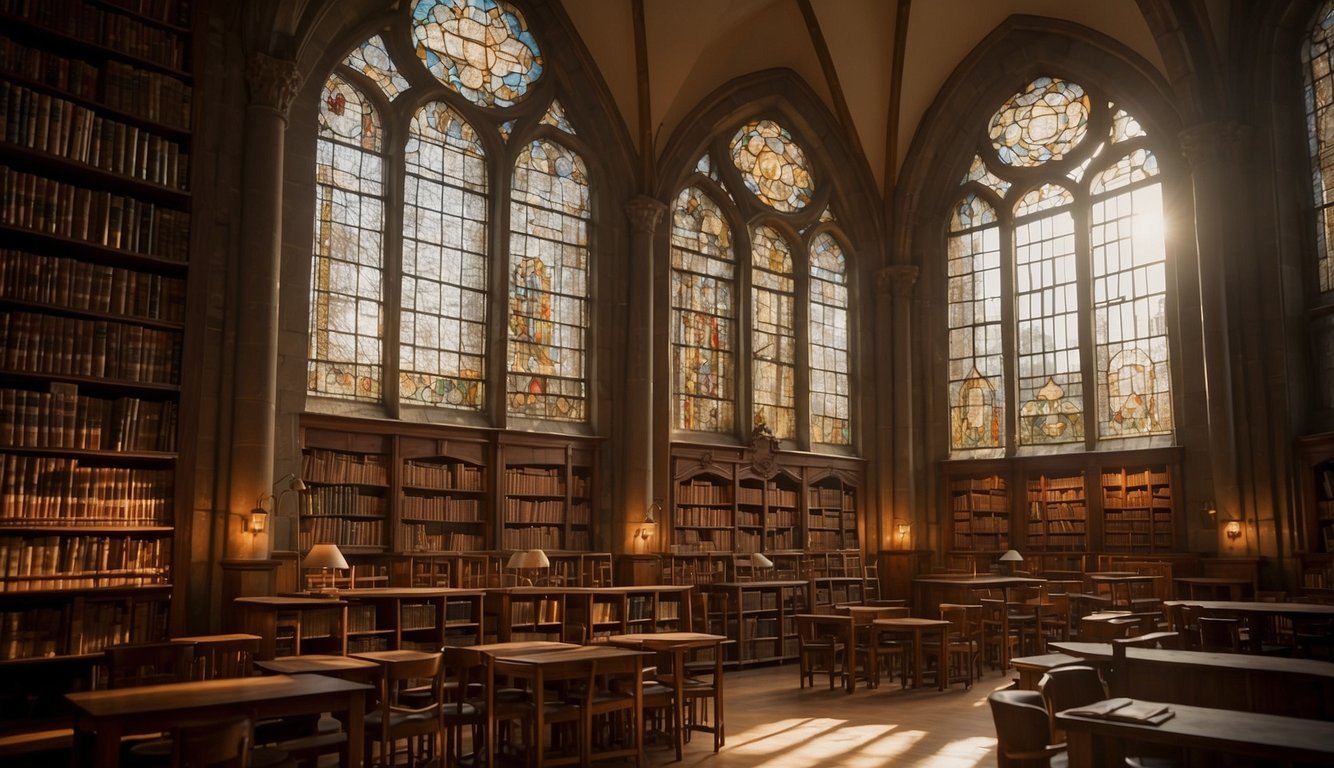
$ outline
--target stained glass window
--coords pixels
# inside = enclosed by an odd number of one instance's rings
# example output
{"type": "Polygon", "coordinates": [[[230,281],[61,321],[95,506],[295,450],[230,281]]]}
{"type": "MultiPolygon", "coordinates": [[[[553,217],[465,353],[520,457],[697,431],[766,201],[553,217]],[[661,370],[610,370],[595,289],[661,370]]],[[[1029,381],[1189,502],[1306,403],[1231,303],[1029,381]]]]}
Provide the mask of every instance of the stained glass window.
{"type": "Polygon", "coordinates": [[[850,265],[846,242],[833,206],[825,203],[818,212],[809,208],[816,195],[816,176],[806,154],[789,130],[772,119],[755,119],[728,134],[726,143],[701,156],[692,166],[696,181],[679,193],[673,209],[672,256],[673,426],[679,430],[748,434],[762,432],[809,449],[846,449],[854,444],[850,265]],[[733,258],[734,238],[736,251],[750,254],[750,268],[738,270],[733,258]],[[734,233],[730,222],[752,221],[734,233]],[[737,349],[743,349],[750,359],[736,360],[737,349]]]}
{"type": "Polygon", "coordinates": [[[454,411],[468,423],[517,417],[564,422],[587,420],[586,339],[589,323],[591,184],[583,159],[552,138],[574,135],[574,118],[550,90],[536,103],[530,88],[544,72],[539,48],[523,17],[510,4],[493,0],[415,0],[344,58],[326,84],[321,105],[309,377],[310,394],[364,400],[407,415],[413,408],[454,411]],[[401,214],[382,210],[387,189],[402,192],[401,214]],[[517,123],[533,131],[521,142],[509,142],[517,123]],[[494,211],[507,210],[508,229],[497,232],[494,211]],[[357,88],[373,86],[383,94],[372,101],[357,88]],[[410,89],[417,98],[395,98],[410,89]]]}
{"type": "Polygon", "coordinates": [[[404,206],[400,335],[400,397],[406,402],[480,410],[484,407],[487,331],[485,309],[488,283],[486,157],[475,129],[445,103],[434,102],[424,105],[412,118],[405,151],[404,206]]]}
{"type": "Polygon", "coordinates": [[[672,280],[671,285],[674,422],[677,429],[729,433],[734,427],[734,335],[735,314],[734,283],[736,273],[731,230],[719,206],[700,187],[688,187],[678,195],[672,210],[671,237],[672,280]]]}
{"type": "Polygon", "coordinates": [[[752,381],[755,401],[753,418],[755,426],[765,425],[778,439],[795,437],[795,363],[796,351],[793,261],[790,245],[771,227],[760,226],[752,232],[751,308],[752,381]]]}
{"type": "Polygon", "coordinates": [[[312,261],[311,298],[311,328],[308,357],[308,389],[314,393],[341,398],[378,400],[382,385],[382,309],[384,197],[381,120],[363,94],[341,77],[331,75],[322,89],[316,150],[315,252],[312,261]]]}
{"type": "Polygon", "coordinates": [[[850,341],[848,307],[847,267],[842,247],[832,235],[821,232],[811,244],[810,285],[810,319],[809,323],[811,436],[812,442],[836,445],[849,445],[851,441],[851,412],[848,350],[850,341]]]}
{"type": "Polygon", "coordinates": [[[587,174],[583,160],[569,149],[548,140],[535,140],[517,158],[513,175],[510,232],[511,265],[507,389],[510,413],[549,419],[580,420],[585,419],[585,339],[587,326],[589,194],[587,174]]]}
{"type": "Polygon", "coordinates": [[[949,430],[952,457],[994,457],[1027,448],[1074,450],[1123,447],[1125,439],[1173,435],[1164,218],[1159,166],[1148,135],[1135,117],[1111,101],[1095,98],[1081,85],[1053,77],[1040,77],[1002,104],[988,124],[994,154],[977,155],[962,182],[961,195],[952,212],[947,257],[949,430]],[[1104,134],[1093,135],[1090,125],[1107,126],[1104,134]]]}
{"type": "Polygon", "coordinates": [[[484,107],[509,107],[524,99],[531,85],[543,74],[543,58],[522,14],[504,0],[417,0],[413,10],[413,36],[418,56],[432,75],[476,105],[484,107]]]}
{"type": "Polygon", "coordinates": [[[1320,292],[1334,291],[1334,209],[1334,2],[1326,2],[1317,14],[1305,52],[1306,74],[1305,90],[1309,144],[1313,175],[1317,246],[1316,277],[1320,292]]]}

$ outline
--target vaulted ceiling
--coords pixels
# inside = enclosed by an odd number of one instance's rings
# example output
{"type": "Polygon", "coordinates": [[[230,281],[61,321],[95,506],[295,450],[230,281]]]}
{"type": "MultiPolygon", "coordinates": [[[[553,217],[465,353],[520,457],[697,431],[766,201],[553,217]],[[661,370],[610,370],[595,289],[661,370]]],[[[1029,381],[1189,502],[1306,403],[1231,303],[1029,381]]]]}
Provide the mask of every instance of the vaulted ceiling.
{"type": "Polygon", "coordinates": [[[980,41],[1012,14],[1048,17],[1079,24],[1118,40],[1162,72],[1163,60],[1137,0],[767,0],[561,0],[600,71],[636,144],[652,141],[655,152],[661,152],[670,135],[705,96],[735,77],[779,66],[796,71],[835,114],[851,124],[844,126],[860,145],[871,171],[882,190],[892,182],[921,118],[952,71],[980,41]],[[641,107],[634,7],[642,1],[647,105],[641,107]],[[901,80],[895,83],[895,45],[902,38],[901,80]],[[649,131],[645,131],[641,114],[646,111],[649,131]]]}

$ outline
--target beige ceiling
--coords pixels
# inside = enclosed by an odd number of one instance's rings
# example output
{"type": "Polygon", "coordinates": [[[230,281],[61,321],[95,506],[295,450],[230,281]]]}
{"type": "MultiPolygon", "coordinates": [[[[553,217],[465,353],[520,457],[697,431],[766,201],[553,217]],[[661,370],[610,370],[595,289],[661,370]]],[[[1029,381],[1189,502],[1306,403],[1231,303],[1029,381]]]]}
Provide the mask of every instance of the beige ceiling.
{"type": "MultiPolygon", "coordinates": [[[[836,102],[797,0],[644,0],[650,112],[655,152],[660,152],[689,111],[711,92],[738,76],[780,66],[796,71],[837,115],[836,102]]],[[[1122,42],[1162,71],[1162,60],[1135,0],[914,0],[909,10],[893,167],[896,171],[912,140],[917,123],[957,64],[1009,15],[1020,14],[1057,18],[1084,25],[1122,42]]],[[[895,31],[897,0],[810,0],[822,38],[829,49],[837,80],[871,173],[883,189],[886,179],[895,31]]],[[[601,71],[629,131],[638,144],[641,136],[632,0],[563,0],[563,4],[601,71]]]]}

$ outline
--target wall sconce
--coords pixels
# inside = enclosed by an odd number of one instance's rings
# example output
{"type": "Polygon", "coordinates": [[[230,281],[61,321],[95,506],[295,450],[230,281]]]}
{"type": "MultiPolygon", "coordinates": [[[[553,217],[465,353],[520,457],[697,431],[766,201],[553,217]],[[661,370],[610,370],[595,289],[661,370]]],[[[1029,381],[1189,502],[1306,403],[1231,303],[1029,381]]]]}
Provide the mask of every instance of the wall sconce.
{"type": "Polygon", "coordinates": [[[266,529],[267,525],[268,512],[261,506],[257,506],[250,511],[247,528],[250,533],[255,534],[261,533],[266,529]]]}
{"type": "Polygon", "coordinates": [[[642,542],[642,545],[646,550],[648,546],[647,542],[653,536],[656,531],[657,520],[656,519],[657,515],[661,513],[661,499],[655,499],[646,512],[641,522],[641,525],[635,534],[636,542],[642,542]]]}
{"type": "Polygon", "coordinates": [[[894,521],[897,535],[899,542],[903,542],[905,539],[911,527],[907,521],[901,519],[897,519],[894,521]]]}
{"type": "MultiPolygon", "coordinates": [[[[264,506],[265,499],[273,500],[273,511],[276,515],[280,510],[281,498],[291,492],[305,492],[307,487],[302,480],[293,473],[289,472],[275,483],[273,487],[275,491],[286,482],[286,486],[275,496],[271,493],[263,493],[259,496],[255,505],[249,513],[246,526],[248,531],[253,534],[261,533],[266,530],[269,512],[264,506]]],[[[295,535],[291,546],[296,546],[295,535]]]]}
{"type": "Polygon", "coordinates": [[[1213,500],[1204,501],[1203,508],[1203,512],[1207,521],[1211,524],[1216,524],[1217,520],[1217,509],[1213,500]]]}
{"type": "Polygon", "coordinates": [[[1234,540],[1240,537],[1242,532],[1241,525],[1239,521],[1234,520],[1227,523],[1225,529],[1225,533],[1230,540],[1234,540]]]}

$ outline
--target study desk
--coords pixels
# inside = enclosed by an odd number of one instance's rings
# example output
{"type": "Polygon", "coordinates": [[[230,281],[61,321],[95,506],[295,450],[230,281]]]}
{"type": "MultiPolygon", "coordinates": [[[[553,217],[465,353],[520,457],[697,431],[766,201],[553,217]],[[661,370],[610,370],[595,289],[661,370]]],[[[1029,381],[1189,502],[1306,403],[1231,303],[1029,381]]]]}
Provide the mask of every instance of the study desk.
{"type": "Polygon", "coordinates": [[[1315,603],[1283,602],[1192,600],[1172,600],[1163,604],[1168,608],[1180,605],[1191,606],[1206,616],[1235,617],[1244,620],[1250,629],[1251,651],[1259,653],[1261,642],[1266,639],[1266,630],[1275,618],[1283,618],[1293,623],[1295,631],[1301,625],[1303,630],[1312,634],[1322,633],[1329,639],[1334,639],[1334,605],[1315,603]]]}
{"type": "MultiPolygon", "coordinates": [[[[833,638],[842,644],[844,649],[843,677],[845,692],[852,693],[855,687],[856,645],[854,618],[848,614],[819,614],[801,613],[793,617],[799,637],[808,641],[814,638],[833,638]]],[[[834,662],[832,658],[830,664],[832,669],[834,662]]],[[[803,676],[801,685],[805,685],[803,676]]]]}
{"type": "Polygon", "coordinates": [[[1175,715],[1159,724],[1115,721],[1103,718],[1076,715],[1067,710],[1056,713],[1055,720],[1066,733],[1070,768],[1099,768],[1124,765],[1125,743],[1129,741],[1164,745],[1184,750],[1191,765],[1216,762],[1208,755],[1221,753],[1275,761],[1287,761],[1319,765],[1334,765],[1334,740],[1329,723],[1307,719],[1177,704],[1169,704],[1175,715]]]}
{"type": "Polygon", "coordinates": [[[495,722],[493,716],[496,710],[494,701],[489,698],[496,688],[496,662],[501,659],[517,656],[576,649],[584,646],[556,641],[537,641],[506,641],[468,646],[461,649],[472,654],[468,662],[471,666],[480,666],[485,668],[486,674],[484,682],[486,694],[488,698],[486,709],[488,714],[485,732],[486,754],[495,755],[495,722]]]}
{"type": "Polygon", "coordinates": [[[72,693],[65,696],[75,709],[73,765],[106,768],[118,765],[121,737],[127,735],[166,731],[183,722],[216,719],[245,714],[256,720],[328,712],[345,713],[350,762],[354,766],[361,766],[365,697],[370,685],[320,675],[270,676],[220,679],[72,693]]]}
{"type": "Polygon", "coordinates": [[[320,654],[288,656],[256,661],[255,667],[269,674],[297,675],[302,674],[319,674],[362,682],[369,682],[378,666],[377,662],[358,658],[354,656],[339,656],[320,654]]]}
{"type": "Polygon", "coordinates": [[[1199,706],[1210,706],[1243,711],[1328,720],[1334,720],[1334,663],[1318,660],[1247,654],[1128,647],[1123,659],[1117,659],[1112,643],[1051,642],[1048,648],[1080,658],[1103,671],[1113,695],[1199,706]]]}
{"type": "Polygon", "coordinates": [[[1137,584],[1152,584],[1158,577],[1151,574],[1142,574],[1130,572],[1104,572],[1089,574],[1087,578],[1091,585],[1107,585],[1112,606],[1129,608],[1132,604],[1132,596],[1133,586],[1137,584]],[[1118,591],[1123,592],[1123,599],[1118,600],[1118,591]]]}
{"type": "MultiPolygon", "coordinates": [[[[645,658],[652,657],[650,652],[601,644],[562,649],[542,649],[524,654],[517,654],[494,658],[491,665],[496,675],[528,681],[533,700],[533,762],[540,768],[546,764],[543,746],[545,727],[546,682],[587,680],[592,685],[591,676],[603,673],[625,674],[632,682],[632,743],[621,750],[599,753],[599,758],[620,756],[633,758],[636,766],[642,765],[642,705],[642,671],[645,658]]],[[[486,708],[488,712],[495,712],[494,686],[489,679],[486,708]]],[[[587,720],[592,716],[586,710],[582,715],[582,738],[586,740],[591,731],[587,720]]],[[[488,754],[494,754],[494,723],[488,723],[488,754]]],[[[584,742],[581,750],[585,755],[590,747],[584,742]]]]}
{"type": "MultiPolygon", "coordinates": [[[[913,688],[922,687],[922,670],[923,666],[922,635],[925,630],[932,630],[938,632],[941,649],[947,648],[947,633],[951,622],[944,620],[909,617],[875,619],[872,623],[872,631],[911,635],[913,654],[913,688]]],[[[944,691],[946,687],[946,669],[937,669],[938,690],[944,691]]],[[[943,657],[939,666],[946,667],[946,663],[943,657]]]]}
{"type": "Polygon", "coordinates": [[[615,645],[642,649],[653,652],[670,654],[672,658],[670,681],[673,688],[675,721],[674,744],[677,762],[682,760],[684,735],[686,729],[684,720],[685,656],[691,651],[706,648],[713,648],[714,666],[712,673],[717,693],[714,719],[715,753],[725,742],[723,727],[723,665],[721,644],[727,640],[727,636],[693,632],[662,632],[613,635],[606,638],[607,642],[615,645]]]}
{"type": "MultiPolygon", "coordinates": [[[[1183,587],[1188,599],[1220,599],[1236,601],[1248,597],[1253,597],[1254,583],[1251,579],[1238,577],[1215,577],[1192,576],[1174,578],[1174,582],[1183,587]]],[[[1178,592],[1184,591],[1179,587],[1178,592]]]]}
{"type": "Polygon", "coordinates": [[[1045,654],[1012,658],[1010,662],[1018,673],[1018,689],[1037,691],[1043,675],[1049,670],[1056,667],[1082,663],[1084,659],[1065,653],[1056,652],[1045,654]]]}
{"type": "Polygon", "coordinates": [[[939,604],[944,603],[974,604],[978,602],[976,592],[984,590],[997,590],[1001,592],[1006,603],[1012,602],[1010,591],[1016,587],[1042,585],[1046,580],[1040,577],[984,575],[978,576],[937,574],[917,577],[913,580],[914,592],[913,611],[917,616],[934,617],[939,616],[939,604]]]}

